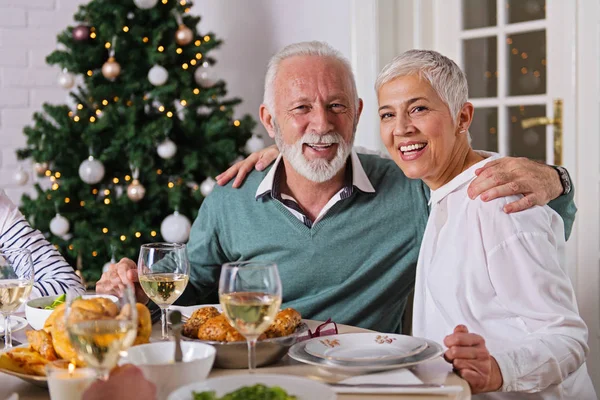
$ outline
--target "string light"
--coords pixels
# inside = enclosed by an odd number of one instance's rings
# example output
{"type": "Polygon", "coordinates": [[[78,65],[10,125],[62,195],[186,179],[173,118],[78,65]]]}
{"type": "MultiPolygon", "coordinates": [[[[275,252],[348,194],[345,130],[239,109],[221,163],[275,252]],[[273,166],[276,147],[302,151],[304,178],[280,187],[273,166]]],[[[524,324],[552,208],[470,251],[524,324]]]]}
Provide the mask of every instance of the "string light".
{"type": "Polygon", "coordinates": [[[47,200],[51,200],[52,198],[52,197],[49,193],[47,196],[47,200]]]}
{"type": "Polygon", "coordinates": [[[509,45],[513,43],[513,42],[512,38],[507,38],[506,41],[508,45],[509,43],[509,45]]]}
{"type": "Polygon", "coordinates": [[[93,257],[95,257],[99,254],[98,253],[97,251],[93,251],[92,254],[93,257]]]}
{"type": "Polygon", "coordinates": [[[111,199],[108,198],[104,199],[104,203],[105,205],[109,205],[111,201],[109,200],[111,199]]]}
{"type": "Polygon", "coordinates": [[[195,46],[200,46],[201,44],[201,39],[200,41],[199,39],[195,41],[195,46]]]}
{"type": "Polygon", "coordinates": [[[83,207],[84,207],[86,203],[84,202],[86,201],[80,201],[80,206],[83,207]]]}
{"type": "Polygon", "coordinates": [[[97,119],[93,116],[91,116],[89,120],[91,123],[94,123],[96,120],[97,119]]]}
{"type": "Polygon", "coordinates": [[[142,237],[141,236],[141,231],[140,233],[139,231],[135,233],[135,237],[138,238],[142,237]]]}
{"type": "Polygon", "coordinates": [[[102,230],[103,233],[106,234],[109,232],[108,228],[104,227],[102,230]]]}
{"type": "Polygon", "coordinates": [[[111,43],[110,42],[106,42],[105,44],[105,48],[108,49],[111,47],[111,43]]]}
{"type": "Polygon", "coordinates": [[[125,235],[121,235],[120,238],[121,241],[125,241],[126,240],[126,236],[125,235]]]}
{"type": "Polygon", "coordinates": [[[102,101],[102,105],[107,106],[109,102],[107,102],[109,101],[105,99],[103,100],[102,101]]]}
{"type": "Polygon", "coordinates": [[[513,52],[511,53],[515,55],[518,54],[518,49],[514,48],[513,48],[511,52],[513,52]]]}
{"type": "Polygon", "coordinates": [[[189,66],[187,63],[184,63],[182,66],[183,69],[186,70],[190,67],[189,66]]]}
{"type": "Polygon", "coordinates": [[[90,34],[90,38],[95,39],[97,36],[95,32],[91,32],[90,34]]]}
{"type": "Polygon", "coordinates": [[[161,105],[161,107],[160,105],[158,109],[160,112],[164,112],[165,108],[165,107],[161,105]]]}
{"type": "Polygon", "coordinates": [[[226,107],[222,105],[222,106],[219,107],[220,111],[225,111],[226,107]]]}
{"type": "Polygon", "coordinates": [[[181,0],[180,3],[181,6],[185,6],[187,4],[186,1],[187,0],[181,0]]]}
{"type": "Polygon", "coordinates": [[[546,66],[547,61],[545,60],[547,59],[542,59],[541,64],[545,66],[546,66]]]}
{"type": "Polygon", "coordinates": [[[45,172],[45,176],[49,177],[52,174],[50,170],[46,170],[45,172]]]}
{"type": "Polygon", "coordinates": [[[155,237],[157,235],[156,231],[151,231],[150,235],[153,237],[155,237]]]}
{"type": "Polygon", "coordinates": [[[129,27],[128,26],[124,26],[123,29],[124,32],[128,32],[129,31],[129,27]]]}
{"type": "Polygon", "coordinates": [[[113,177],[113,182],[114,184],[118,184],[119,182],[119,180],[116,176],[114,179],[113,177]]]}
{"type": "Polygon", "coordinates": [[[181,54],[183,52],[182,48],[177,48],[176,51],[177,54],[181,54]]]}
{"type": "Polygon", "coordinates": [[[191,8],[187,7],[189,8],[185,8],[184,12],[187,13],[189,13],[191,10],[191,8]]]}
{"type": "Polygon", "coordinates": [[[51,188],[53,189],[51,190],[57,190],[59,187],[58,183],[54,183],[51,188]]]}
{"type": "Polygon", "coordinates": [[[187,104],[186,100],[181,100],[180,103],[182,106],[186,106],[187,104]]]}
{"type": "Polygon", "coordinates": [[[540,72],[536,70],[535,70],[533,74],[536,78],[539,78],[540,76],[540,72]]]}
{"type": "Polygon", "coordinates": [[[73,116],[73,112],[71,111],[69,111],[68,116],[71,117],[73,116]]]}
{"type": "Polygon", "coordinates": [[[210,36],[206,35],[207,36],[203,36],[205,37],[203,38],[205,42],[211,41],[209,40],[211,39],[210,36]]]}
{"type": "Polygon", "coordinates": [[[148,37],[143,37],[142,41],[145,43],[148,43],[149,39],[148,37]]]}
{"type": "Polygon", "coordinates": [[[164,50],[164,46],[160,45],[162,46],[159,46],[157,50],[160,52],[163,52],[164,50]]]}
{"type": "Polygon", "coordinates": [[[129,99],[126,103],[127,106],[129,107],[133,105],[133,102],[130,100],[129,99]]]}
{"type": "Polygon", "coordinates": [[[193,65],[193,66],[197,64],[197,61],[195,59],[191,59],[193,60],[190,60],[190,64],[193,65]]]}
{"type": "Polygon", "coordinates": [[[528,54],[526,52],[522,52],[521,55],[522,59],[526,59],[528,58],[528,54]]]}
{"type": "Polygon", "coordinates": [[[119,101],[119,97],[117,96],[116,95],[113,99],[114,102],[118,102],[119,101]]]}
{"type": "Polygon", "coordinates": [[[124,178],[126,182],[127,180],[127,182],[131,180],[131,177],[128,175],[127,174],[124,178]]]}
{"type": "Polygon", "coordinates": [[[234,124],[234,126],[238,127],[240,126],[240,122],[239,120],[235,120],[233,124],[234,124]]]}
{"type": "Polygon", "coordinates": [[[82,105],[84,104],[78,104],[77,107],[78,110],[82,110],[84,106],[82,105]]]}
{"type": "Polygon", "coordinates": [[[173,114],[171,111],[168,111],[166,115],[167,115],[168,118],[172,118],[173,114]]]}
{"type": "Polygon", "coordinates": [[[167,4],[168,2],[168,0],[162,0],[163,5],[164,4],[167,4]]]}
{"type": "Polygon", "coordinates": [[[156,173],[158,174],[156,175],[160,175],[164,172],[160,169],[157,169],[156,173]]]}
{"type": "Polygon", "coordinates": [[[526,67],[522,67],[521,69],[521,73],[523,74],[527,74],[528,70],[526,67]]]}
{"type": "Polygon", "coordinates": [[[50,179],[51,182],[55,182],[56,180],[57,179],[53,176],[51,176],[50,179]]]}
{"type": "Polygon", "coordinates": [[[173,182],[169,182],[168,185],[169,188],[173,188],[174,187],[174,183],[173,182]]]}
{"type": "Polygon", "coordinates": [[[70,203],[70,198],[66,197],[68,198],[65,198],[64,202],[67,204],[70,203]]]}
{"type": "Polygon", "coordinates": [[[198,60],[202,59],[203,55],[201,53],[197,53],[195,56],[197,60],[198,58],[198,60]]]}
{"type": "Polygon", "coordinates": [[[92,191],[92,194],[95,195],[98,193],[98,189],[96,188],[95,187],[92,191]]]}
{"type": "Polygon", "coordinates": [[[194,94],[197,95],[201,92],[200,91],[198,88],[195,88],[193,91],[194,94]]]}
{"type": "Polygon", "coordinates": [[[60,172],[56,172],[55,175],[55,176],[57,179],[61,177],[61,173],[60,172]]]}
{"type": "Polygon", "coordinates": [[[74,248],[74,247],[71,243],[68,247],[69,250],[73,250],[74,248]]]}
{"type": "Polygon", "coordinates": [[[106,196],[110,195],[110,191],[109,189],[105,189],[104,191],[104,195],[106,196]]]}

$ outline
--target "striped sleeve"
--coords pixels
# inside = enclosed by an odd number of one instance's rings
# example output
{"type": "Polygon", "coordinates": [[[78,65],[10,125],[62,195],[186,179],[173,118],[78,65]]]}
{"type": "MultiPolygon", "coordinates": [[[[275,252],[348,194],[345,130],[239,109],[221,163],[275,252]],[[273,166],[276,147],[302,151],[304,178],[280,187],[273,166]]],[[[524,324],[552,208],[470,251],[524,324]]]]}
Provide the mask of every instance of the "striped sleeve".
{"type": "Polygon", "coordinates": [[[52,244],[48,242],[40,231],[33,229],[15,205],[0,190],[0,249],[19,249],[26,248],[31,251],[34,268],[34,286],[32,291],[31,298],[65,293],[71,287],[82,294],[85,290],[80,279],[76,274],[74,270],[65,260],[52,244]]]}

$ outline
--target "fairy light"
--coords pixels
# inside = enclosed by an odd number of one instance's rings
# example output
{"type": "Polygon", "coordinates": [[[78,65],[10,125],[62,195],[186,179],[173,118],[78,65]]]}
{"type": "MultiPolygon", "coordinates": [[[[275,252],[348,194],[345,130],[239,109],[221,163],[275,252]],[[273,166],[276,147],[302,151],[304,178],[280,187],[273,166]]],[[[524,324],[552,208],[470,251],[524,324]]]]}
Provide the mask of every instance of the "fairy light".
{"type": "Polygon", "coordinates": [[[121,241],[125,241],[126,240],[126,236],[125,235],[121,235],[120,238],[121,241]]]}
{"type": "Polygon", "coordinates": [[[70,198],[66,197],[64,201],[67,205],[68,204],[70,203],[70,198]]]}
{"type": "Polygon", "coordinates": [[[143,37],[142,41],[145,43],[148,43],[149,42],[149,38],[147,37],[143,37]]]}
{"type": "Polygon", "coordinates": [[[98,190],[99,189],[95,188],[92,190],[92,194],[94,195],[98,194],[98,190]]]}
{"type": "Polygon", "coordinates": [[[155,237],[157,234],[157,232],[155,231],[151,231],[150,235],[153,237],[155,237]]]}
{"type": "Polygon", "coordinates": [[[51,200],[52,198],[52,197],[49,193],[47,196],[47,200],[51,200]]]}
{"type": "Polygon", "coordinates": [[[105,189],[104,191],[104,195],[106,196],[110,195],[110,191],[109,189],[105,189]]]}
{"type": "Polygon", "coordinates": [[[56,172],[55,175],[55,176],[57,179],[61,177],[61,173],[60,172],[56,172]]]}
{"type": "Polygon", "coordinates": [[[168,185],[169,188],[173,188],[175,186],[173,182],[169,182],[168,185]]]}
{"type": "Polygon", "coordinates": [[[68,115],[69,117],[73,117],[73,112],[71,111],[69,111],[68,115]]]}
{"type": "Polygon", "coordinates": [[[78,104],[77,107],[78,110],[82,110],[84,108],[83,104],[78,104]]]}
{"type": "Polygon", "coordinates": [[[161,105],[161,107],[160,105],[158,109],[160,112],[164,112],[165,111],[165,107],[161,105]]]}
{"type": "Polygon", "coordinates": [[[104,47],[107,49],[110,49],[111,45],[111,44],[110,42],[106,42],[104,47]]]}
{"type": "Polygon", "coordinates": [[[222,105],[222,106],[219,107],[220,111],[225,111],[226,107],[222,105]]]}
{"type": "Polygon", "coordinates": [[[95,39],[97,36],[95,32],[91,32],[90,34],[90,38],[95,39]]]}
{"type": "Polygon", "coordinates": [[[528,58],[528,54],[526,52],[522,52],[521,54],[521,58],[523,59],[527,59],[528,58]]]}
{"type": "Polygon", "coordinates": [[[183,51],[182,48],[177,48],[176,51],[177,54],[182,54],[183,51]]]}
{"type": "Polygon", "coordinates": [[[518,54],[519,51],[517,50],[519,49],[513,48],[511,52],[515,55],[518,54]]]}
{"type": "Polygon", "coordinates": [[[127,180],[127,182],[131,180],[131,177],[128,175],[127,174],[124,178],[126,182],[127,180]]]}
{"type": "Polygon", "coordinates": [[[197,58],[195,59],[201,60],[203,56],[202,53],[196,53],[195,57],[197,58]]]}
{"type": "Polygon", "coordinates": [[[512,38],[507,38],[506,41],[508,45],[509,43],[509,45],[513,43],[513,42],[512,38]]]}
{"type": "Polygon", "coordinates": [[[130,100],[129,99],[126,103],[127,106],[129,107],[133,105],[133,102],[130,100]]]}
{"type": "Polygon", "coordinates": [[[56,180],[57,179],[53,176],[51,176],[50,179],[51,182],[55,182],[56,180]]]}
{"type": "Polygon", "coordinates": [[[199,39],[195,41],[195,46],[200,46],[201,44],[201,40],[199,39]]]}
{"type": "Polygon", "coordinates": [[[160,52],[163,52],[164,50],[164,46],[160,45],[162,46],[158,46],[157,50],[160,52]]]}
{"type": "Polygon", "coordinates": [[[180,3],[181,6],[185,6],[187,4],[186,1],[187,0],[181,0],[180,3]]]}
{"type": "Polygon", "coordinates": [[[117,96],[116,95],[113,99],[114,102],[118,102],[119,101],[119,97],[117,96]]]}
{"type": "Polygon", "coordinates": [[[197,95],[201,92],[200,91],[198,88],[195,88],[193,91],[194,94],[197,95]]]}
{"type": "Polygon", "coordinates": [[[180,103],[182,106],[186,106],[187,104],[186,100],[181,100],[180,103]]]}
{"type": "Polygon", "coordinates": [[[55,183],[51,186],[52,190],[58,190],[59,186],[58,183],[55,183]]]}
{"type": "Polygon", "coordinates": [[[105,205],[109,205],[111,202],[109,198],[105,198],[107,199],[104,199],[104,203],[105,205]]]}
{"type": "Polygon", "coordinates": [[[209,35],[205,35],[207,36],[204,36],[203,40],[206,42],[210,41],[210,39],[211,39],[209,35]]]}
{"type": "Polygon", "coordinates": [[[95,111],[95,114],[99,117],[101,116],[102,112],[102,110],[98,109],[95,111]]]}
{"type": "Polygon", "coordinates": [[[105,100],[102,100],[102,104],[103,106],[107,106],[109,103],[107,99],[103,99],[105,100]]]}
{"type": "Polygon", "coordinates": [[[233,124],[234,124],[234,126],[238,127],[240,126],[240,122],[239,120],[235,120],[233,124]]]}
{"type": "Polygon", "coordinates": [[[173,113],[170,111],[168,111],[166,115],[167,115],[168,118],[172,118],[173,117],[173,113]]]}
{"type": "Polygon", "coordinates": [[[168,2],[168,0],[162,0],[162,4],[167,4],[168,2]]]}
{"type": "Polygon", "coordinates": [[[182,66],[183,69],[186,70],[190,67],[189,66],[187,63],[184,63],[182,66]]]}
{"type": "Polygon", "coordinates": [[[187,7],[189,8],[185,8],[184,12],[187,13],[189,13],[191,10],[191,8],[187,7]]]}
{"type": "Polygon", "coordinates": [[[129,31],[129,27],[128,26],[124,26],[123,29],[124,32],[128,32],[129,31]]]}
{"type": "Polygon", "coordinates": [[[96,121],[96,117],[92,116],[89,118],[89,120],[92,124],[93,123],[96,121]]]}
{"type": "Polygon", "coordinates": [[[68,247],[69,250],[74,250],[74,247],[71,243],[68,247]]]}
{"type": "Polygon", "coordinates": [[[114,179],[113,177],[113,182],[114,184],[118,184],[119,182],[119,180],[116,176],[114,179]]]}
{"type": "Polygon", "coordinates": [[[195,59],[191,59],[193,60],[190,60],[190,64],[194,66],[198,63],[197,62],[195,59]]]}
{"type": "Polygon", "coordinates": [[[141,231],[140,233],[139,231],[135,233],[135,237],[138,238],[142,237],[141,236],[141,231]]]}
{"type": "Polygon", "coordinates": [[[533,73],[533,75],[537,78],[539,78],[541,74],[540,73],[539,71],[535,70],[533,73]]]}
{"type": "Polygon", "coordinates": [[[526,67],[522,67],[521,69],[521,73],[523,74],[527,74],[528,70],[526,67]]]}
{"type": "Polygon", "coordinates": [[[45,172],[45,176],[49,177],[52,174],[50,170],[46,170],[45,172]]]}
{"type": "Polygon", "coordinates": [[[86,203],[84,202],[86,201],[80,201],[80,206],[83,207],[84,207],[86,203]]]}
{"type": "Polygon", "coordinates": [[[160,169],[157,169],[156,173],[158,174],[156,175],[160,175],[164,172],[160,169]]]}
{"type": "Polygon", "coordinates": [[[98,253],[97,251],[93,251],[92,254],[93,257],[95,257],[99,254],[98,253]]]}
{"type": "Polygon", "coordinates": [[[103,233],[106,234],[109,232],[108,228],[104,227],[102,230],[103,233]]]}

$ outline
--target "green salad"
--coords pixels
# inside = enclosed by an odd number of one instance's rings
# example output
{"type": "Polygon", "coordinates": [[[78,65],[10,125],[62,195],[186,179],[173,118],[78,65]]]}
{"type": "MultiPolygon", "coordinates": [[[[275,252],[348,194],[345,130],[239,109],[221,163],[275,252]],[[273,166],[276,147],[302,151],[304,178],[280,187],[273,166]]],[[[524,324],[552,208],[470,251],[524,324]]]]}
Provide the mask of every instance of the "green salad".
{"type": "Polygon", "coordinates": [[[66,294],[63,294],[59,296],[49,305],[44,307],[45,310],[54,310],[58,305],[63,304],[66,300],[66,294]]]}
{"type": "Polygon", "coordinates": [[[193,399],[196,400],[297,400],[297,396],[290,395],[284,390],[278,386],[268,387],[261,384],[257,384],[253,386],[246,386],[227,394],[222,397],[218,397],[215,391],[193,392],[193,399]]]}

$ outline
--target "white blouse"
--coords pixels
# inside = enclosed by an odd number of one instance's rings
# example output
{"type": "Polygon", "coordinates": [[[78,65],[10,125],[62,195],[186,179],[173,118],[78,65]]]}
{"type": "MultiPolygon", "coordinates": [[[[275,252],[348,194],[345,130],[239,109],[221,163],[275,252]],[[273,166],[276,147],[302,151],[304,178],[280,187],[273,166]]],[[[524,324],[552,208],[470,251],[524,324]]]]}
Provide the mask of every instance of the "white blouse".
{"type": "Polygon", "coordinates": [[[431,192],[431,212],[420,251],[416,276],[413,321],[413,335],[431,339],[443,344],[443,339],[452,332],[456,325],[463,324],[472,332],[484,337],[488,348],[499,364],[503,378],[501,392],[478,395],[476,399],[569,399],[588,400],[597,399],[585,365],[585,358],[589,351],[587,343],[587,327],[579,315],[573,288],[564,267],[564,228],[562,218],[549,207],[536,207],[514,214],[503,213],[503,206],[518,199],[516,195],[483,203],[480,199],[470,200],[467,194],[468,185],[476,177],[473,171],[499,156],[493,156],[474,165],[437,190],[431,192]]]}
{"type": "Polygon", "coordinates": [[[3,190],[0,190],[0,249],[11,249],[28,248],[31,252],[34,265],[34,285],[30,297],[32,298],[65,293],[68,288],[74,288],[82,294],[85,290],[79,277],[75,274],[74,270],[65,260],[52,244],[47,241],[41,232],[32,228],[20,212],[17,207],[6,195],[3,190]]]}

